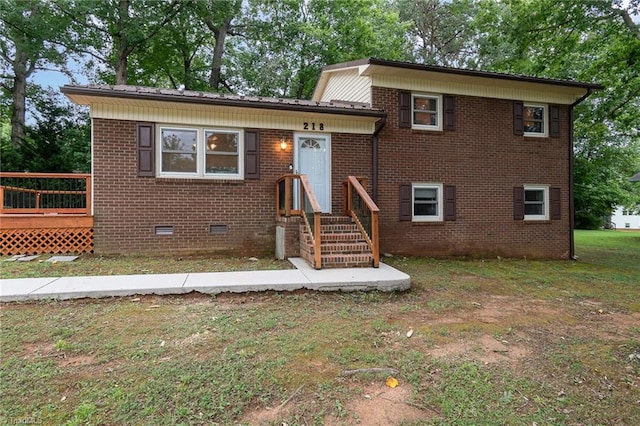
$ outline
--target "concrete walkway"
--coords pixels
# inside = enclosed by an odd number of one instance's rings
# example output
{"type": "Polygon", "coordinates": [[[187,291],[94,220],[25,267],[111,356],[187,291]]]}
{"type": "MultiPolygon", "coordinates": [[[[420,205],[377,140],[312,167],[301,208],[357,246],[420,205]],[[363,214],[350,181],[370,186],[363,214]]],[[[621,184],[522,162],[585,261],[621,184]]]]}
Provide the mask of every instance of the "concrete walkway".
{"type": "Polygon", "coordinates": [[[325,291],[357,291],[361,290],[398,291],[410,288],[410,276],[380,262],[380,268],[352,268],[315,270],[300,258],[291,258],[290,261],[297,269],[281,270],[171,274],[35,278],[28,278],[0,280],[0,302],[52,299],[63,300],[89,297],[96,298],[102,297],[153,294],[163,295],[188,293],[194,291],[210,294],[229,292],[239,293],[265,290],[286,291],[305,289],[325,291]]]}

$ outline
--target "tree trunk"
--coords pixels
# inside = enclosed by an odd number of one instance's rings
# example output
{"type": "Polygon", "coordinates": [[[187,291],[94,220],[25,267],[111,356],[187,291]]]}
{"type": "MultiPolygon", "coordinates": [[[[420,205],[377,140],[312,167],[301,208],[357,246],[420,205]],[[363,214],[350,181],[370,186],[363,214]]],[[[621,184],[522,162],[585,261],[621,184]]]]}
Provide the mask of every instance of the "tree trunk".
{"type": "Polygon", "coordinates": [[[207,26],[213,31],[216,40],[214,48],[209,85],[215,91],[219,91],[222,80],[221,72],[222,58],[224,51],[224,43],[231,23],[232,17],[230,17],[225,19],[220,27],[216,29],[211,25],[207,26]]]}
{"type": "Polygon", "coordinates": [[[25,104],[27,83],[27,79],[30,73],[26,66],[27,56],[23,51],[16,51],[16,57],[14,63],[14,71],[13,86],[11,90],[12,96],[11,133],[11,141],[14,149],[18,149],[23,143],[25,139],[25,128],[26,112],[25,104]]]}
{"type": "Polygon", "coordinates": [[[129,0],[120,0],[118,5],[119,13],[116,24],[117,31],[113,36],[116,49],[115,68],[116,85],[127,85],[127,70],[129,49],[128,42],[126,35],[126,27],[129,22],[129,0]]]}

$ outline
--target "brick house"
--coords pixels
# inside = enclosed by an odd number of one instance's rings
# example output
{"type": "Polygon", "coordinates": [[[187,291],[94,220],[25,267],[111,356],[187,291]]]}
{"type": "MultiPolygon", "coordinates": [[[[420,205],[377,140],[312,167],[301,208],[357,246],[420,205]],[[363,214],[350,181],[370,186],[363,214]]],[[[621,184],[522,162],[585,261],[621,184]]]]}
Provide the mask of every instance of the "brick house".
{"type": "Polygon", "coordinates": [[[374,59],[368,59],[325,67],[310,101],[237,96],[125,86],[64,86],[61,91],[76,103],[90,106],[92,123],[94,246],[99,253],[129,253],[219,251],[260,254],[273,252],[277,239],[285,256],[305,255],[313,264],[316,234],[324,235],[322,266],[330,266],[332,254],[337,265],[351,265],[347,255],[382,252],[442,256],[488,256],[566,258],[573,256],[572,195],[572,108],[600,85],[438,67],[374,59]],[[314,232],[313,209],[323,224],[314,232]],[[360,229],[364,236],[351,242],[346,235],[357,234],[360,229]],[[348,213],[354,220],[333,219],[348,213]],[[366,235],[375,226],[375,236],[366,235]],[[347,229],[355,221],[358,229],[347,229]],[[290,181],[281,177],[295,175],[290,181]]]}

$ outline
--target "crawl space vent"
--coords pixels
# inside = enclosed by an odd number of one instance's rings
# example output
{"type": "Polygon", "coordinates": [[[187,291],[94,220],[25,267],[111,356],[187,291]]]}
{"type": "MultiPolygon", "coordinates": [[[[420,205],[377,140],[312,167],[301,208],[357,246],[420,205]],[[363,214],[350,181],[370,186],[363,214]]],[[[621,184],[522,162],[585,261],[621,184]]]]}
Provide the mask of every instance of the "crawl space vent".
{"type": "Polygon", "coordinates": [[[154,227],[155,235],[173,235],[174,231],[174,227],[170,225],[158,225],[154,227]]]}
{"type": "Polygon", "coordinates": [[[224,224],[217,224],[215,225],[210,225],[209,230],[210,234],[215,235],[223,235],[228,233],[228,225],[224,224]]]}

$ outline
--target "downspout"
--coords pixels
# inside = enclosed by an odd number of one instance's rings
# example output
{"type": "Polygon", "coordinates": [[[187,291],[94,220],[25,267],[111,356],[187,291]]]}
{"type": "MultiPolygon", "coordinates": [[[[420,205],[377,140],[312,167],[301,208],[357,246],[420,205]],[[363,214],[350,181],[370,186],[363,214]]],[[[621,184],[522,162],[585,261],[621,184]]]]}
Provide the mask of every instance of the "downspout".
{"type": "Polygon", "coordinates": [[[577,260],[575,253],[574,229],[575,227],[574,200],[574,176],[573,178],[574,170],[574,132],[573,128],[574,118],[574,107],[586,99],[592,92],[591,88],[587,88],[587,92],[581,97],[570,105],[569,114],[569,191],[569,208],[570,230],[570,251],[569,256],[571,260],[577,260]]]}
{"type": "Polygon", "coordinates": [[[378,187],[378,144],[379,140],[378,136],[381,130],[385,127],[386,123],[386,117],[383,117],[375,123],[375,128],[374,132],[372,136],[372,185],[371,183],[372,198],[375,203],[377,203],[378,187]]]}

